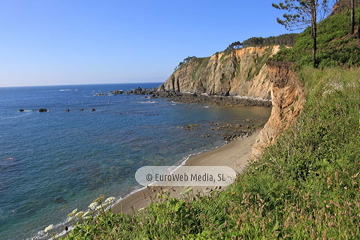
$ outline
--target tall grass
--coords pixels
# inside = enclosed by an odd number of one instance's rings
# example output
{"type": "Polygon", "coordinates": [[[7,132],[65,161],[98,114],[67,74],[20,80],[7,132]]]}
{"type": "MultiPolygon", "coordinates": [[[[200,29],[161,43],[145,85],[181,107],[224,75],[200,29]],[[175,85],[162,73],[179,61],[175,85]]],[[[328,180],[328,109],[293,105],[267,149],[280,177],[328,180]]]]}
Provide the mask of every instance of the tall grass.
{"type": "MultiPolygon", "coordinates": [[[[341,13],[331,16],[318,24],[317,43],[317,61],[320,68],[339,66],[345,67],[360,66],[360,45],[359,41],[355,35],[349,35],[350,25],[350,10],[346,10],[341,13]]],[[[275,61],[280,61],[293,62],[300,67],[312,65],[312,46],[313,42],[311,36],[311,31],[310,27],[296,37],[296,41],[293,48],[283,49],[271,59],[275,61]]],[[[360,16],[360,6],[356,10],[356,16],[360,16]]]]}
{"type": "Polygon", "coordinates": [[[338,68],[319,70],[308,67],[302,70],[299,74],[308,91],[306,104],[297,122],[280,137],[276,144],[268,149],[261,159],[250,164],[246,172],[238,177],[237,182],[221,193],[214,191],[208,196],[197,193],[188,193],[186,199],[176,199],[169,196],[169,190],[162,191],[149,207],[130,215],[114,214],[109,212],[88,220],[75,228],[66,238],[71,239],[274,239],[278,238],[293,239],[357,239],[360,235],[360,113],[360,69],[343,70],[338,68]]]}
{"type": "MultiPolygon", "coordinates": [[[[307,30],[300,35],[293,49],[283,49],[274,59],[278,61],[295,61],[300,69],[298,75],[306,89],[307,95],[305,106],[296,123],[281,135],[276,144],[268,148],[260,159],[249,164],[247,171],[240,175],[235,183],[222,192],[213,191],[208,195],[188,192],[185,199],[170,198],[169,189],[161,191],[149,207],[129,215],[102,212],[96,217],[84,219],[65,238],[70,239],[279,239],[360,239],[360,77],[360,68],[332,67],[336,65],[349,66],[360,65],[359,41],[352,36],[347,36],[348,13],[345,12],[327,19],[319,25],[319,52],[320,70],[307,67],[311,61],[311,49],[306,45],[309,37],[307,30]]],[[[359,7],[356,14],[360,14],[359,7]]]]}

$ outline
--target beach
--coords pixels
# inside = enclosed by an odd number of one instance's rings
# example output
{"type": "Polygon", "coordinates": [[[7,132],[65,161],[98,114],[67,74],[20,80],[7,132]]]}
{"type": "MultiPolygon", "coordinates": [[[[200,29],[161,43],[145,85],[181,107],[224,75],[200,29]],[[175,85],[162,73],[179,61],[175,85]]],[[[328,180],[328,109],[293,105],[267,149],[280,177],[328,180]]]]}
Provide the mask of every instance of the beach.
{"type": "MultiPolygon", "coordinates": [[[[233,141],[228,144],[213,150],[202,153],[191,157],[185,162],[184,166],[227,166],[233,168],[236,172],[241,173],[247,164],[252,155],[252,147],[260,131],[260,128],[249,137],[233,141]]],[[[124,198],[113,206],[112,209],[114,213],[123,213],[128,214],[138,210],[147,206],[151,203],[151,199],[153,199],[160,189],[162,187],[149,187],[138,191],[124,198]]],[[[186,187],[172,187],[170,197],[181,197],[181,193],[185,190],[186,187]]],[[[205,193],[209,191],[210,187],[193,187],[193,192],[201,191],[205,193]]]]}

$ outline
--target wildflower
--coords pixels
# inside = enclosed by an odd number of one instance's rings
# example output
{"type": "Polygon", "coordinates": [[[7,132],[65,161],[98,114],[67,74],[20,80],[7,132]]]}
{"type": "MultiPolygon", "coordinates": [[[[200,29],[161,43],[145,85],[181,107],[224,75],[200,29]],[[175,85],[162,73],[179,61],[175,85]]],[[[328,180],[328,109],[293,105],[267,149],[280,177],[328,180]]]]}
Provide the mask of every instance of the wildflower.
{"type": "Polygon", "coordinates": [[[70,213],[69,212],[68,217],[72,217],[76,215],[74,214],[76,214],[78,209],[77,208],[75,209],[70,213]]]}
{"type": "Polygon", "coordinates": [[[115,201],[115,197],[110,197],[106,199],[105,202],[109,202],[111,204],[115,201]]]}
{"type": "Polygon", "coordinates": [[[100,195],[100,197],[99,197],[92,202],[94,202],[98,204],[101,204],[103,202],[104,196],[105,195],[100,195]]]}
{"type": "Polygon", "coordinates": [[[88,207],[88,208],[93,210],[94,209],[98,206],[98,203],[96,202],[91,203],[88,207]]]}
{"type": "Polygon", "coordinates": [[[86,217],[91,213],[88,211],[84,213],[83,216],[84,217],[86,217]]]}
{"type": "Polygon", "coordinates": [[[47,232],[53,229],[53,224],[52,224],[48,226],[43,230],[46,232],[47,232]]]}
{"type": "Polygon", "coordinates": [[[95,210],[97,211],[102,209],[102,206],[100,205],[98,206],[97,206],[95,210]]]}
{"type": "Polygon", "coordinates": [[[76,213],[75,217],[77,218],[81,218],[84,214],[84,213],[85,212],[81,211],[77,213],[76,213]]]}

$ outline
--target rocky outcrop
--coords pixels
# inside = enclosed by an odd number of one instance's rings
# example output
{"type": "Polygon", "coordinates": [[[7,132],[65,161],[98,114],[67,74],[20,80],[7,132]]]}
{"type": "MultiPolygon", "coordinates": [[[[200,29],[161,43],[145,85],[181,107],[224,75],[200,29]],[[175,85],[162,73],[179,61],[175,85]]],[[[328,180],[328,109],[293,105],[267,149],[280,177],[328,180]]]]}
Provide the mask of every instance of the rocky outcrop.
{"type": "Polygon", "coordinates": [[[243,96],[266,99],[270,100],[270,87],[271,83],[267,81],[268,69],[265,62],[273,55],[279,51],[280,46],[265,46],[261,47],[248,47],[232,51],[217,53],[207,58],[196,58],[183,65],[172,74],[158,89],[164,91],[166,90],[178,92],[205,93],[209,95],[219,95],[226,96],[230,95],[237,96],[243,96]]]}
{"type": "Polygon", "coordinates": [[[278,46],[265,46],[261,47],[249,47],[229,52],[217,53],[208,58],[196,58],[178,68],[158,89],[177,101],[181,101],[185,95],[187,100],[191,94],[195,96],[196,101],[200,101],[203,97],[198,96],[205,96],[218,95],[214,98],[228,98],[228,96],[244,97],[271,100],[272,106],[271,116],[258,136],[252,148],[254,158],[258,158],[268,146],[274,143],[282,132],[295,122],[302,109],[305,98],[304,90],[299,82],[295,73],[289,64],[270,62],[268,58],[277,53],[281,47],[278,46]]]}
{"type": "Polygon", "coordinates": [[[269,76],[268,79],[272,84],[271,90],[272,100],[272,109],[270,118],[258,136],[252,148],[253,156],[254,158],[258,158],[268,146],[274,143],[282,132],[288,128],[291,124],[295,122],[303,107],[303,104],[305,100],[305,94],[304,89],[299,82],[295,73],[289,64],[270,62],[267,64],[269,76]]]}
{"type": "Polygon", "coordinates": [[[176,102],[187,103],[200,103],[213,105],[224,106],[256,106],[271,107],[272,105],[271,101],[262,99],[244,97],[240,97],[209,95],[205,95],[193,93],[194,94],[188,93],[181,93],[170,91],[165,92],[159,92],[157,95],[158,97],[167,98],[172,101],[176,102]]]}

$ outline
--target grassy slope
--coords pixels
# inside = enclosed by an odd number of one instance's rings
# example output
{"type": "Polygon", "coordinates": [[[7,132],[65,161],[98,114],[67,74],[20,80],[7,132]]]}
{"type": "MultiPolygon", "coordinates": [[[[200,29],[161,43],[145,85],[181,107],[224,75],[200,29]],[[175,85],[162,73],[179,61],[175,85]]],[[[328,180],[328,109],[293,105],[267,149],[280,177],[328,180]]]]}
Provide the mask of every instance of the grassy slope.
{"type": "MultiPolygon", "coordinates": [[[[339,66],[360,66],[360,43],[356,36],[349,36],[348,33],[350,29],[350,11],[344,11],[340,14],[337,14],[326,19],[318,24],[318,28],[317,47],[318,47],[317,58],[320,68],[339,66]]],[[[312,45],[313,41],[310,32],[310,27],[302,33],[298,35],[296,43],[292,49],[283,50],[275,56],[273,60],[281,61],[296,62],[297,65],[301,67],[307,65],[312,65],[312,45]]],[[[356,16],[360,16],[360,7],[358,7],[356,11],[356,16]]]]}
{"type": "MultiPolygon", "coordinates": [[[[277,60],[293,60],[300,66],[299,77],[307,90],[307,99],[304,109],[295,125],[286,131],[274,146],[270,147],[260,160],[251,164],[247,172],[241,175],[235,184],[222,193],[213,192],[211,196],[201,197],[189,192],[187,200],[171,199],[166,192],[160,194],[157,202],[144,210],[130,216],[118,215],[107,212],[94,219],[83,220],[87,223],[77,227],[67,238],[72,239],[215,239],[269,239],[280,238],[303,239],[329,238],[336,239],[357,239],[360,235],[360,91],[360,68],[347,69],[336,67],[319,70],[306,66],[311,52],[307,44],[309,38],[304,31],[293,50],[286,50],[277,56],[277,60]]],[[[345,24],[346,13],[326,20],[319,28],[320,33],[330,28],[331,38],[327,36],[319,36],[320,52],[333,51],[337,49],[338,57],[332,60],[325,56],[320,63],[322,67],[340,64],[351,66],[359,60],[350,60],[357,56],[347,50],[359,45],[359,41],[345,35],[344,26],[338,22],[345,24]],[[348,60],[342,62],[341,57],[348,60]]]]}

